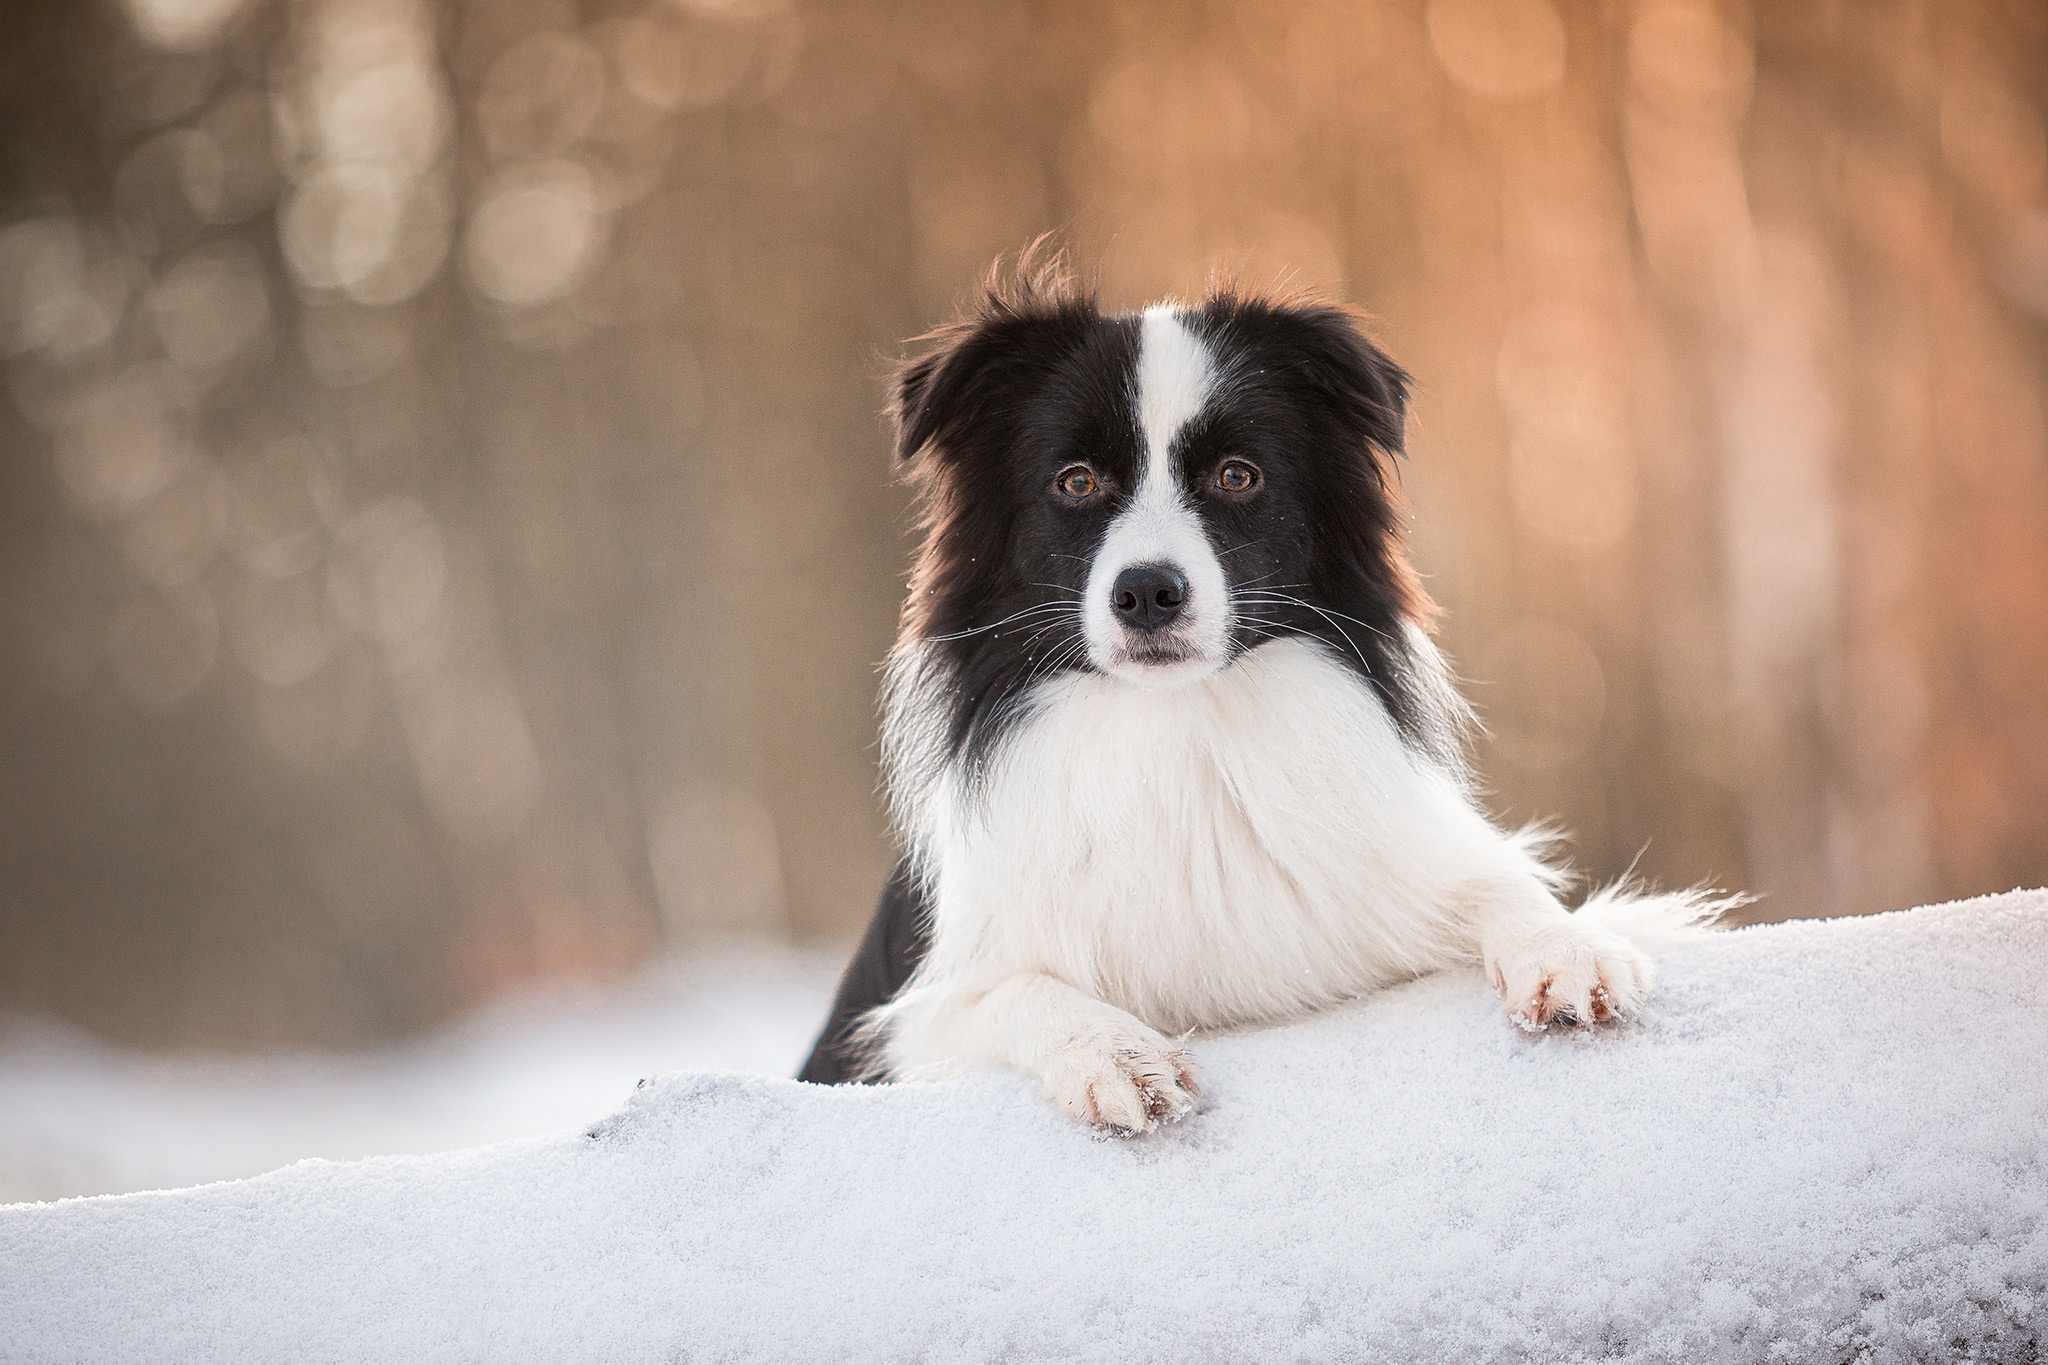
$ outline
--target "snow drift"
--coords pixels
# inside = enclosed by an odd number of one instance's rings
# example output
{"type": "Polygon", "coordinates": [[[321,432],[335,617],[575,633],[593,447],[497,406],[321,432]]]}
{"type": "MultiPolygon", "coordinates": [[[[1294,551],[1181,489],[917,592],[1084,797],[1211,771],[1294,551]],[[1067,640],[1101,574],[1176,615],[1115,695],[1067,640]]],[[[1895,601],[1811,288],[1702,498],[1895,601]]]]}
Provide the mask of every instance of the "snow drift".
{"type": "Polygon", "coordinates": [[[1202,1041],[1206,1099],[1194,1120],[1134,1143],[1095,1140],[1004,1075],[929,1086],[828,1090],[747,1074],[659,1076],[587,1131],[427,1157],[303,1163],[259,1178],[192,1189],[0,1208],[0,1359],[11,1361],[1335,1360],[2034,1360],[2048,1331],[2048,893],[2030,892],[1874,917],[1743,929],[1671,952],[1649,1018],[1626,1030],[1526,1037],[1509,1027],[1476,970],[1425,979],[1296,1026],[1202,1041]]]}

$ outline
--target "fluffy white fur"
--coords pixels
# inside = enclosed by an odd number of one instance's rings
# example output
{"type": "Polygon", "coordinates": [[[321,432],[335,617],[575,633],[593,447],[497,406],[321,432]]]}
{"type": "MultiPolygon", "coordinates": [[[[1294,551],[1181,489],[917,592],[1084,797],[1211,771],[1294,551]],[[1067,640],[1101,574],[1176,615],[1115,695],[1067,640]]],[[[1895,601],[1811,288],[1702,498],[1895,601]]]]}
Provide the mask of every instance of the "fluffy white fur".
{"type": "MultiPolygon", "coordinates": [[[[1653,979],[1643,942],[1703,921],[1718,907],[1695,894],[1636,897],[1614,888],[1571,915],[1555,897],[1562,876],[1544,860],[1541,837],[1497,829],[1476,806],[1459,765],[1408,745],[1373,690],[1314,641],[1284,637],[1230,660],[1230,605],[1221,568],[1164,455],[1176,430],[1199,412],[1215,373],[1199,344],[1169,312],[1146,312],[1136,404],[1149,451],[1143,483],[1104,539],[1087,593],[1092,604],[1126,563],[1176,562],[1192,584],[1178,642],[1196,657],[1165,671],[1128,661],[1113,614],[1083,604],[1084,629],[1101,673],[1072,673],[1036,685],[1024,717],[980,772],[948,756],[939,722],[951,684],[939,653],[920,641],[899,647],[888,670],[884,743],[892,799],[932,905],[931,948],[906,987],[869,1022],[887,1073],[906,1079],[1002,1064],[1030,1073],[1057,1106],[1104,1129],[1131,1134],[1190,1112],[1199,1078],[1181,1043],[1192,1031],[1287,1019],[1444,966],[1482,963],[1515,1023],[1537,1030],[1566,1012],[1582,1023],[1635,1013],[1653,979]]],[[[1427,637],[1410,629],[1442,729],[1456,730],[1464,707],[1427,637]]]]}
{"type": "Polygon", "coordinates": [[[888,741],[904,821],[932,896],[931,955],[879,1019],[889,1073],[914,1078],[996,1063],[1027,1071],[1070,1114],[1127,1133],[1188,1112],[1196,1095],[1195,1074],[1176,1039],[1193,1030],[1291,1018],[1445,966],[1482,961],[1516,1023],[1538,1029],[1567,1008],[1579,1020],[1634,1014],[1651,985],[1651,962],[1630,938],[1696,923],[1713,908],[1690,894],[1634,899],[1610,891],[1573,916],[1554,897],[1559,875],[1540,857],[1540,840],[1499,830],[1476,809],[1459,776],[1413,756],[1374,695],[1313,642],[1281,639],[1200,682],[1163,692],[1096,675],[1070,675],[1042,687],[1034,712],[980,780],[932,755],[916,697],[942,684],[915,645],[892,660],[888,741]]]}

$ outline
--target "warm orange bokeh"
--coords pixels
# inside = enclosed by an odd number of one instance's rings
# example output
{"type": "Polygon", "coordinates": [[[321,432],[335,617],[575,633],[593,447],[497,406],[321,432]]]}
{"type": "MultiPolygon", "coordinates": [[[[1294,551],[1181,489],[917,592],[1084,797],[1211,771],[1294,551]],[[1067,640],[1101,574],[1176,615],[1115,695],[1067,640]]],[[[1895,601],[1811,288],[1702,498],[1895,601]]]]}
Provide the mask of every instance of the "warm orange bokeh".
{"type": "Polygon", "coordinates": [[[1115,305],[1199,290],[1211,272],[1333,291],[1364,305],[1421,384],[1407,475],[1416,553],[1491,732],[1477,755],[1503,815],[1558,818],[1590,871],[1756,889],[1760,917],[1866,911],[2048,878],[2048,452],[2042,407],[2048,291],[2048,19],[2037,5],[1402,0],[1258,5],[794,3],[785,0],[112,0],[26,7],[0,59],[0,334],[8,382],[0,618],[0,995],[145,1040],[359,1039],[414,1027],[522,975],[606,971],[707,932],[844,933],[858,926],[891,857],[873,794],[873,667],[889,643],[909,524],[887,464],[877,357],[946,316],[993,257],[1056,229],[1115,305]]]}

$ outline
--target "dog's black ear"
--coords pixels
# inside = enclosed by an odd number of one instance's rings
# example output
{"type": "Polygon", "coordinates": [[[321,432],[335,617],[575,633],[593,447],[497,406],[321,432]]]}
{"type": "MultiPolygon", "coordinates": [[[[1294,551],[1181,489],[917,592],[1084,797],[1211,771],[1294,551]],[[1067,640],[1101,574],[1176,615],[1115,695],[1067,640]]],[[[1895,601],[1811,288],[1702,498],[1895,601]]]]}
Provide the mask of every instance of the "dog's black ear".
{"type": "Polygon", "coordinates": [[[1405,451],[1405,426],[1411,386],[1410,375],[1365,333],[1362,317],[1351,309],[1323,302],[1295,304],[1282,310],[1293,322],[1303,362],[1302,376],[1375,450],[1397,457],[1405,451]]]}
{"type": "Polygon", "coordinates": [[[983,358],[976,353],[987,349],[986,343],[976,344],[986,320],[978,319],[950,325],[919,339],[938,343],[933,349],[900,364],[895,372],[889,409],[896,433],[895,453],[899,462],[908,462],[929,445],[936,444],[951,427],[966,415],[983,358]]]}
{"type": "Polygon", "coordinates": [[[1056,254],[1047,256],[1045,237],[1024,250],[1012,272],[1005,276],[997,265],[986,276],[981,300],[971,315],[914,340],[931,344],[931,348],[898,366],[894,374],[889,409],[895,427],[897,459],[906,463],[928,447],[944,447],[952,436],[977,419],[1002,407],[1002,397],[1011,384],[1076,336],[1080,328],[1097,316],[1094,296],[1078,287],[1056,254]]]}

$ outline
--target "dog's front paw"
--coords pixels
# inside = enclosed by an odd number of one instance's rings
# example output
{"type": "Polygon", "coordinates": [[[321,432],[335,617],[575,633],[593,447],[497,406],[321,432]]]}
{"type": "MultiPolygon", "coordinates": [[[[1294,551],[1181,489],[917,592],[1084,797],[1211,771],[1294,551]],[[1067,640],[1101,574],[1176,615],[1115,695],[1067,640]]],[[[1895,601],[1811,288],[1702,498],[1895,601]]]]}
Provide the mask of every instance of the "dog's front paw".
{"type": "Polygon", "coordinates": [[[1541,1032],[1553,1021],[1581,1024],[1631,1018],[1639,1013],[1650,989],[1652,970],[1649,958],[1621,936],[1568,920],[1489,955],[1487,969],[1492,985],[1502,996],[1511,1021],[1528,1032],[1541,1032]]]}
{"type": "Polygon", "coordinates": [[[1199,1076],[1188,1054],[1149,1029],[1121,1034],[1078,1038],[1066,1045],[1041,1080],[1049,1098],[1071,1116],[1115,1136],[1130,1137],[1151,1130],[1156,1124],[1176,1121],[1192,1112],[1200,1093],[1199,1076]]]}

